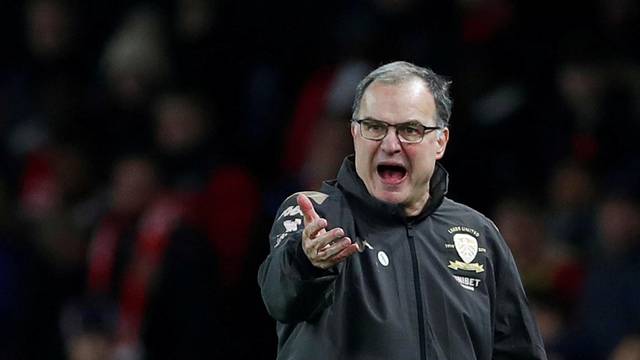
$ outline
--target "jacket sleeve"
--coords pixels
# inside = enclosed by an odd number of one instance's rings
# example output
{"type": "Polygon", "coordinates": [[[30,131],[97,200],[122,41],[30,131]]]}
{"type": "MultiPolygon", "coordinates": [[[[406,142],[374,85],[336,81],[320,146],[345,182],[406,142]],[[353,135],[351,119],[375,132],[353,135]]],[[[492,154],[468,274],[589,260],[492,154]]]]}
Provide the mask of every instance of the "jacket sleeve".
{"type": "Polygon", "coordinates": [[[494,235],[497,241],[496,248],[496,273],[495,277],[496,294],[494,332],[493,359],[547,359],[543,342],[535,319],[532,313],[513,257],[497,228],[492,224],[494,235]]]}
{"type": "Polygon", "coordinates": [[[333,293],[333,286],[338,273],[334,270],[324,270],[313,266],[304,253],[301,244],[302,233],[304,226],[303,216],[296,202],[295,194],[286,199],[280,207],[270,233],[270,253],[259,268],[258,279],[263,300],[270,315],[275,319],[284,323],[292,323],[309,320],[327,306],[331,301],[333,293]]]}

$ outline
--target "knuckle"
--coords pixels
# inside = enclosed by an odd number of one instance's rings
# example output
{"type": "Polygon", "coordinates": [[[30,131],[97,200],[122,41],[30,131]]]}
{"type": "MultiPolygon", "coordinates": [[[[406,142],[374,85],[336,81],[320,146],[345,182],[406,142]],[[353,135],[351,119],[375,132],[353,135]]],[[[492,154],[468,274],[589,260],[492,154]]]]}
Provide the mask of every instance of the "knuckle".
{"type": "Polygon", "coordinates": [[[305,242],[304,244],[303,242],[303,249],[306,255],[311,256],[313,252],[313,247],[309,244],[305,242]]]}

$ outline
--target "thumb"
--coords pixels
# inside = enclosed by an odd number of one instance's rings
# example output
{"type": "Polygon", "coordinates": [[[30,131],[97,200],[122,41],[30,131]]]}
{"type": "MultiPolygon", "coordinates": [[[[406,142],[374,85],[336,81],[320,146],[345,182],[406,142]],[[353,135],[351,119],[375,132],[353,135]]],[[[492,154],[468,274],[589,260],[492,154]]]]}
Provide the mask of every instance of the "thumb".
{"type": "Polygon", "coordinates": [[[310,223],[315,220],[319,218],[319,216],[316,212],[310,199],[304,194],[299,194],[297,198],[297,202],[302,212],[304,217],[304,221],[305,225],[310,223]]]}

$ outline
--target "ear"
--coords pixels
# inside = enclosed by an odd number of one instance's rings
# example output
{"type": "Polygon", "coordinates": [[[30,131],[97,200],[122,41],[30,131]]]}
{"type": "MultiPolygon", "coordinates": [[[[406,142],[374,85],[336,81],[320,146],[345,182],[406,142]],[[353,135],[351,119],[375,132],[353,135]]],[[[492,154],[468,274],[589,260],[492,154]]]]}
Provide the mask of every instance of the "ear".
{"type": "Polygon", "coordinates": [[[350,126],[352,137],[355,139],[357,135],[356,123],[355,122],[351,122],[351,126],[350,126]]]}
{"type": "Polygon", "coordinates": [[[445,152],[449,137],[449,129],[445,127],[442,131],[441,135],[436,139],[436,146],[437,144],[436,153],[436,159],[439,160],[443,157],[445,152]]]}

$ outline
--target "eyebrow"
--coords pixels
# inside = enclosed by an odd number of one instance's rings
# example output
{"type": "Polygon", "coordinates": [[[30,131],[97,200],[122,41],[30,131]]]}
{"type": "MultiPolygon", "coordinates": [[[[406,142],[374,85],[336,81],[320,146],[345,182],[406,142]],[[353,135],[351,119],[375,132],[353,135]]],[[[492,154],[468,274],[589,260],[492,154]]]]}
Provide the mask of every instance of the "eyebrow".
{"type": "MultiPolygon", "coordinates": [[[[397,124],[395,125],[402,124],[411,124],[416,123],[426,127],[430,127],[432,126],[424,125],[421,121],[414,119],[409,119],[409,120],[397,124]]],[[[389,124],[391,124],[386,121],[377,119],[372,117],[365,117],[358,120],[365,120],[376,121],[385,123],[389,124]]]]}

